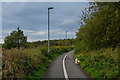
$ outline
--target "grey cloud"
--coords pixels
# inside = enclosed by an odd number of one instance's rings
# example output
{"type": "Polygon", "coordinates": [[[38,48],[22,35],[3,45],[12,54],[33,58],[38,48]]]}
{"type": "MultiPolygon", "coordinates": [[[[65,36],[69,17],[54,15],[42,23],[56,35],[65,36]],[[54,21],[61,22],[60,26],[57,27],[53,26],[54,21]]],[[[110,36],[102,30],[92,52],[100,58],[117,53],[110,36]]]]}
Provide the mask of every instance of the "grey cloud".
{"type": "MultiPolygon", "coordinates": [[[[78,16],[81,16],[82,14],[81,10],[85,10],[83,9],[89,6],[88,3],[66,3],[62,2],[58,3],[52,3],[46,2],[48,3],[40,2],[30,2],[11,3],[13,2],[9,3],[9,2],[7,3],[3,3],[2,10],[3,15],[2,16],[2,24],[3,31],[11,29],[12,31],[16,29],[17,29],[18,24],[20,27],[20,29],[24,30],[25,34],[26,35],[28,36],[30,41],[33,40],[43,39],[47,39],[47,33],[48,25],[47,19],[48,21],[48,9],[46,9],[50,6],[52,6],[55,8],[52,10],[50,10],[50,23],[51,35],[51,39],[54,39],[60,37],[60,38],[64,38],[65,35],[64,34],[60,34],[67,30],[72,33],[72,32],[75,33],[79,27],[78,22],[80,20],[78,16]]],[[[3,33],[4,38],[7,34],[7,33],[4,32],[3,33]]],[[[73,35],[69,35],[70,38],[72,36],[76,34],[74,34],[73,35]]]]}

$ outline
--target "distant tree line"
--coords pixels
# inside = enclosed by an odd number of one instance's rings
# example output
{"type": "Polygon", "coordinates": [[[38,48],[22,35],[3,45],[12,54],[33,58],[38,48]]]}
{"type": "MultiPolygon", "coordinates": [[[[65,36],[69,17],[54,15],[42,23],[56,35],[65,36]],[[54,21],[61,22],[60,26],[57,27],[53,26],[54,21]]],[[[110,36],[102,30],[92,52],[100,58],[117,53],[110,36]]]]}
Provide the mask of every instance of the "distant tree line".
{"type": "MultiPolygon", "coordinates": [[[[4,40],[4,44],[2,46],[3,48],[8,49],[15,48],[19,49],[21,47],[28,48],[32,47],[47,46],[48,42],[47,40],[41,41],[31,42],[27,42],[27,36],[24,35],[23,31],[19,29],[19,27],[18,25],[17,31],[14,31],[9,34],[11,35],[6,36],[4,40]]],[[[60,39],[58,40],[50,40],[50,46],[66,46],[66,39],[60,39]]],[[[69,39],[68,37],[67,42],[68,46],[74,46],[74,39],[69,39]]]]}
{"type": "MultiPolygon", "coordinates": [[[[28,42],[26,43],[27,47],[35,47],[44,46],[42,45],[47,46],[48,45],[48,41],[46,40],[42,41],[38,41],[34,42],[28,42]]],[[[60,39],[58,40],[50,40],[50,46],[66,46],[66,39],[60,39]]],[[[74,39],[73,38],[71,39],[67,39],[67,45],[69,46],[73,46],[74,48],[74,39]]]]}

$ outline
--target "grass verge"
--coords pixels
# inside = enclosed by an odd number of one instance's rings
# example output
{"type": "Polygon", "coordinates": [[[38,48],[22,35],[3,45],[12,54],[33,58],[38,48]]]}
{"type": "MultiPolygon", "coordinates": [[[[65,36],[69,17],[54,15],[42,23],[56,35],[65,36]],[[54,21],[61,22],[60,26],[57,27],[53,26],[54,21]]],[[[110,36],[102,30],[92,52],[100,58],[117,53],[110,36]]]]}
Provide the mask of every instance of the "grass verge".
{"type": "Polygon", "coordinates": [[[90,51],[86,52],[80,52],[76,54],[75,53],[75,57],[79,59],[80,61],[80,65],[83,69],[83,70],[89,74],[93,79],[103,79],[112,80],[113,78],[117,80],[119,76],[118,75],[119,71],[118,73],[118,53],[119,49],[118,47],[113,51],[112,52],[112,48],[103,48],[99,50],[90,51]]]}

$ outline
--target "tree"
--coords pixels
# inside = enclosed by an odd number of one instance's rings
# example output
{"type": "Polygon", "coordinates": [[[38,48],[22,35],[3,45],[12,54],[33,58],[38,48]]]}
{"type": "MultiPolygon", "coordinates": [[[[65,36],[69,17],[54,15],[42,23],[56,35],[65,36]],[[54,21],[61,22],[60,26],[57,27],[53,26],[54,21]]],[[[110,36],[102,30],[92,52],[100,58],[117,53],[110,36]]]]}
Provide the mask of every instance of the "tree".
{"type": "Polygon", "coordinates": [[[28,37],[24,36],[23,31],[19,29],[19,27],[18,25],[17,31],[12,31],[14,32],[10,33],[10,37],[9,34],[6,38],[5,36],[4,43],[5,41],[4,48],[9,49],[14,48],[18,48],[22,46],[25,46],[26,41],[27,43],[27,38],[28,37]]]}
{"type": "Polygon", "coordinates": [[[96,49],[96,50],[100,48],[107,47],[113,47],[113,49],[114,51],[114,47],[118,46],[119,45],[120,45],[120,17],[119,19],[120,15],[120,3],[106,3],[98,2],[100,3],[96,2],[91,2],[89,8],[90,9],[85,9],[85,10],[82,15],[80,20],[81,22],[80,28],[78,30],[77,35],[76,33],[77,39],[76,37],[75,44],[76,44],[75,47],[76,48],[75,51],[78,52],[83,50],[84,51],[96,49]]]}

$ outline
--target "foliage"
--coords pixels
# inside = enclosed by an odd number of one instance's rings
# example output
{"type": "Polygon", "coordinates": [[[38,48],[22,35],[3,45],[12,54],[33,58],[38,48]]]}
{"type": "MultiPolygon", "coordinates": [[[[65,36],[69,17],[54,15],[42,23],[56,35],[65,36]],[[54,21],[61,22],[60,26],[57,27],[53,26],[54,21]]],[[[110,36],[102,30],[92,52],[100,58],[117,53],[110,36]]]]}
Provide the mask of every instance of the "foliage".
{"type": "Polygon", "coordinates": [[[118,52],[119,48],[118,47],[113,51],[112,52],[111,48],[103,48],[99,50],[88,51],[87,53],[82,53],[80,52],[79,54],[75,54],[76,57],[80,60],[80,64],[83,69],[84,70],[90,74],[92,78],[95,78],[108,79],[116,78],[117,80],[118,76],[118,72],[119,74],[118,69],[118,52]]]}
{"type": "MultiPolygon", "coordinates": [[[[26,44],[27,48],[34,47],[38,47],[42,45],[47,46],[48,42],[49,41],[45,40],[43,41],[31,42],[27,42],[26,44]]],[[[66,39],[61,39],[57,40],[50,40],[50,46],[62,46],[60,47],[65,46],[66,46],[66,39]]],[[[67,45],[70,46],[74,46],[74,39],[73,38],[71,39],[67,39],[67,45]]]]}
{"type": "Polygon", "coordinates": [[[77,38],[75,40],[75,55],[81,62],[81,67],[86,71],[94,78],[102,78],[106,79],[110,78],[110,79],[114,78],[118,78],[118,55],[120,47],[120,21],[119,23],[120,19],[120,3],[113,3],[95,2],[91,2],[89,8],[84,10],[86,11],[84,12],[81,18],[81,24],[79,29],[77,33],[76,34],[77,38]]]}
{"type": "Polygon", "coordinates": [[[50,53],[48,55],[47,51],[46,46],[42,46],[40,47],[26,48],[22,48],[18,49],[14,48],[9,50],[3,48],[2,53],[3,57],[2,58],[2,68],[3,70],[2,77],[8,79],[8,78],[12,79],[17,78],[37,78],[39,79],[46,70],[48,66],[48,65],[55,57],[72,49],[74,48],[68,47],[66,50],[66,47],[51,47],[50,53]]]}
{"type": "Polygon", "coordinates": [[[27,38],[28,37],[24,36],[23,31],[19,29],[19,27],[18,25],[17,31],[12,31],[14,32],[10,33],[10,36],[5,37],[4,43],[5,43],[3,46],[4,48],[9,49],[14,48],[18,48],[22,46],[25,46],[26,41],[27,43],[27,38]]]}
{"type": "Polygon", "coordinates": [[[68,46],[66,49],[65,44],[65,40],[50,40],[50,50],[49,54],[48,54],[46,46],[47,46],[47,42],[46,40],[44,41],[31,42],[27,42],[27,38],[28,37],[24,36],[23,31],[20,30],[18,26],[17,31],[13,31],[10,35],[5,38],[5,44],[3,44],[2,53],[2,71],[2,77],[7,79],[22,78],[37,78],[39,79],[45,71],[47,69],[48,65],[53,59],[59,55],[64,53],[73,49],[73,42],[74,39],[69,39],[67,40],[68,44],[68,46]]]}
{"type": "Polygon", "coordinates": [[[120,17],[119,19],[120,15],[120,10],[119,12],[120,8],[120,3],[99,3],[93,2],[95,3],[90,3],[91,5],[88,10],[87,8],[86,10],[83,14],[81,18],[81,26],[76,35],[77,35],[77,37],[75,43],[76,41],[76,50],[74,51],[79,52],[79,50],[87,50],[85,51],[89,50],[93,50],[93,49],[95,50],[100,48],[105,47],[113,46],[113,49],[117,44],[118,46],[120,42],[119,38],[120,40],[120,23],[119,25],[120,17]],[[79,46],[80,48],[81,49],[77,49],[79,46]]]}

